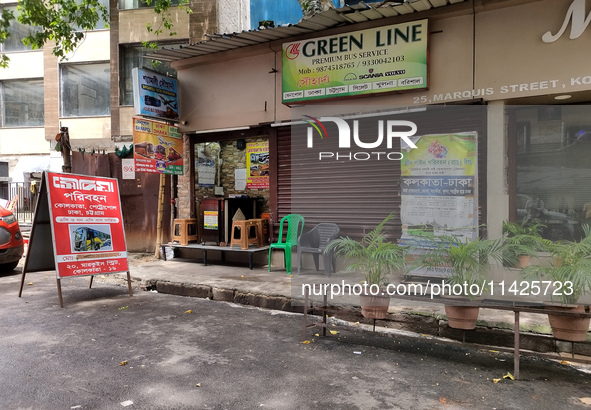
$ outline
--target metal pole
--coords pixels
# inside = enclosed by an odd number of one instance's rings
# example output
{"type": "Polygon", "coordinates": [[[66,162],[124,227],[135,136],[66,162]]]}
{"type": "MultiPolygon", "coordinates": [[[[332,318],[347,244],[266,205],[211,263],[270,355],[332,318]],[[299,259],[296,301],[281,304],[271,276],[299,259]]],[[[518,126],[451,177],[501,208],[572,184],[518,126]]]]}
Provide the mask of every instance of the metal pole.
{"type": "Polygon", "coordinates": [[[515,379],[519,379],[520,355],[520,343],[519,322],[520,318],[519,315],[519,311],[515,311],[514,332],[514,375],[515,379]]]}

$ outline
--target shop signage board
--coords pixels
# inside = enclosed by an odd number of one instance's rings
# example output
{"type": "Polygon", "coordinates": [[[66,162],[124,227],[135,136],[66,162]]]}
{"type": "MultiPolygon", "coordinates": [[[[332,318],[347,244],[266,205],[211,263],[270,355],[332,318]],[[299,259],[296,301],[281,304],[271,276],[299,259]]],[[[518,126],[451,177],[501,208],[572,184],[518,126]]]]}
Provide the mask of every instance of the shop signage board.
{"type": "Polygon", "coordinates": [[[174,121],[178,121],[179,117],[178,98],[178,84],[177,79],[172,78],[147,70],[138,68],[134,68],[132,72],[134,92],[134,106],[136,115],[141,115],[174,121]]]}
{"type": "MultiPolygon", "coordinates": [[[[401,198],[402,244],[420,247],[429,243],[424,240],[444,236],[453,236],[462,241],[473,241],[478,235],[478,218],[477,207],[478,203],[477,164],[477,132],[469,133],[429,135],[419,137],[415,143],[417,147],[404,154],[404,158],[401,162],[401,198]]],[[[441,271],[429,270],[429,276],[444,276],[448,273],[444,267],[441,271]]],[[[417,271],[412,274],[427,273],[417,271]]]]}
{"type": "Polygon", "coordinates": [[[21,294],[26,272],[31,272],[55,269],[58,282],[59,306],[63,306],[59,279],[67,277],[127,272],[130,283],[126,244],[117,179],[71,174],[66,174],[47,172],[43,178],[39,200],[37,204],[31,236],[21,283],[21,294]],[[53,255],[49,249],[52,242],[53,255]]]}
{"type": "Polygon", "coordinates": [[[269,188],[269,144],[268,141],[262,142],[246,143],[247,177],[246,188],[248,189],[269,188]]]}
{"type": "Polygon", "coordinates": [[[183,175],[183,148],[182,135],[178,132],[178,128],[165,123],[139,118],[133,118],[133,124],[134,156],[135,172],[146,172],[177,175],[183,175]]]}
{"type": "Polygon", "coordinates": [[[427,50],[428,46],[428,19],[318,38],[291,42],[283,44],[282,101],[285,104],[301,103],[306,101],[348,97],[361,95],[426,88],[428,84],[427,50]]]}

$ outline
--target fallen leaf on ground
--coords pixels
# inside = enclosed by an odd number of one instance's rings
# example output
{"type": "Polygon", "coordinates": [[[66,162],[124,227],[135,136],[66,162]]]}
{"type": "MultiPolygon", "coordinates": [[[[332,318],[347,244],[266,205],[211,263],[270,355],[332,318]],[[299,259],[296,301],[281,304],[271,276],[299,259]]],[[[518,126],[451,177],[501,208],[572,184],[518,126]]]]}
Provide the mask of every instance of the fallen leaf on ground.
{"type": "Polygon", "coordinates": [[[197,383],[196,386],[197,387],[201,387],[201,383],[197,383]]]}
{"type": "Polygon", "coordinates": [[[440,403],[442,404],[446,404],[448,400],[444,397],[440,397],[439,400],[440,403]]]}
{"type": "Polygon", "coordinates": [[[494,380],[493,378],[493,383],[497,384],[497,383],[501,381],[501,378],[495,378],[494,380]]]}
{"type": "Polygon", "coordinates": [[[585,404],[590,405],[591,405],[591,397],[586,397],[584,398],[579,398],[580,401],[585,404]]]}
{"type": "Polygon", "coordinates": [[[317,337],[319,337],[319,334],[317,333],[314,335],[317,337]]]}
{"type": "Polygon", "coordinates": [[[566,365],[570,365],[571,363],[567,361],[563,360],[562,359],[561,364],[566,365]]]}
{"type": "Polygon", "coordinates": [[[127,309],[130,307],[128,306],[123,306],[125,307],[121,307],[117,310],[122,310],[127,309]]]}
{"type": "Polygon", "coordinates": [[[505,379],[515,380],[513,375],[509,372],[507,372],[507,374],[502,377],[505,379]]]}
{"type": "Polygon", "coordinates": [[[32,286],[33,284],[33,282],[31,282],[27,283],[28,286],[32,286]]]}
{"type": "Polygon", "coordinates": [[[333,334],[338,334],[339,332],[334,330],[330,330],[330,333],[333,334]]]}
{"type": "Polygon", "coordinates": [[[188,310],[183,313],[192,313],[192,310],[188,310]]]}
{"type": "Polygon", "coordinates": [[[499,353],[499,351],[493,350],[489,350],[489,352],[495,353],[499,353]]]}
{"type": "Polygon", "coordinates": [[[310,344],[310,341],[308,340],[301,342],[303,344],[310,344]]]}
{"type": "Polygon", "coordinates": [[[127,365],[128,361],[127,363],[127,360],[125,360],[121,362],[120,361],[119,366],[122,366],[127,365]]]}

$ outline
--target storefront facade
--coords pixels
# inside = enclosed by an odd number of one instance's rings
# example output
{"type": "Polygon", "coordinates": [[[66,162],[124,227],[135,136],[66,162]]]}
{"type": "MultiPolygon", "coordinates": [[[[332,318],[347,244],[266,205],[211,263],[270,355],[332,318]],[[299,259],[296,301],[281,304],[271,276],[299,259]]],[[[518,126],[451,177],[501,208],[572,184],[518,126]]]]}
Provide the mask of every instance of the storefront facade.
{"type": "MultiPolygon", "coordinates": [[[[591,56],[585,53],[591,39],[591,30],[585,25],[591,0],[533,0],[479,1],[459,2],[403,15],[375,17],[356,24],[352,18],[338,27],[286,36],[284,27],[256,33],[261,39],[224,51],[205,53],[196,44],[194,56],[169,53],[168,57],[177,70],[181,91],[181,130],[185,135],[191,165],[207,143],[217,142],[230,159],[221,161],[230,167],[222,171],[224,194],[259,196],[264,198],[263,212],[268,212],[275,223],[288,212],[301,212],[312,227],[317,222],[336,222],[345,227],[345,232],[353,236],[375,225],[389,212],[401,213],[401,166],[388,163],[385,171],[370,162],[328,165],[321,170],[305,165],[306,147],[302,142],[300,153],[292,141],[306,140],[306,133],[298,134],[302,115],[312,115],[321,106],[330,105],[334,116],[363,119],[379,116],[416,122],[418,135],[474,132],[477,136],[477,224],[482,235],[500,237],[502,221],[536,218],[550,227],[545,235],[551,239],[577,237],[591,207],[591,183],[585,181],[591,141],[591,110],[587,104],[591,99],[591,56]],[[383,30],[395,25],[424,20],[428,21],[428,88],[388,93],[371,93],[355,98],[344,97],[336,101],[310,101],[290,106],[284,104],[282,84],[284,44],[330,36],[338,37],[362,30],[383,30]],[[238,188],[234,169],[246,169],[246,160],[236,147],[237,140],[253,143],[268,142],[268,186],[251,191],[238,188]],[[340,182],[338,176],[351,169],[361,180],[340,182]],[[308,195],[294,197],[299,188],[308,195]],[[477,109],[459,107],[479,105],[477,109]]],[[[200,186],[193,165],[178,182],[188,189],[187,203],[179,204],[179,217],[199,216],[199,200],[216,194],[200,186]]],[[[396,229],[401,230],[404,224],[399,218],[396,229]]]]}

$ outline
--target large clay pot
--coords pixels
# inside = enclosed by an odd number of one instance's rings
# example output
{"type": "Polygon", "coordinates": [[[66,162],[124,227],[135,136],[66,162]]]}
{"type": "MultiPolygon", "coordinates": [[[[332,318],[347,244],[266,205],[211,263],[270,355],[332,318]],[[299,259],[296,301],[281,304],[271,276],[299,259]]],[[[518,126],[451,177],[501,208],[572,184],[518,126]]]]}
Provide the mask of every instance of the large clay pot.
{"type": "Polygon", "coordinates": [[[445,311],[448,318],[448,323],[449,327],[458,329],[469,330],[475,329],[476,325],[476,321],[478,317],[479,311],[479,307],[475,306],[463,306],[445,305],[445,311]]]}
{"type": "MultiPolygon", "coordinates": [[[[548,316],[554,337],[557,339],[576,342],[585,341],[590,324],[591,318],[580,318],[558,315],[554,315],[549,313],[548,316]]],[[[551,307],[551,309],[560,310],[565,310],[578,313],[585,313],[584,306],[578,306],[576,307],[551,307]]]]}
{"type": "Polygon", "coordinates": [[[390,296],[386,295],[360,295],[360,303],[362,311],[362,315],[367,318],[374,319],[384,319],[386,318],[390,300],[390,296]]]}

